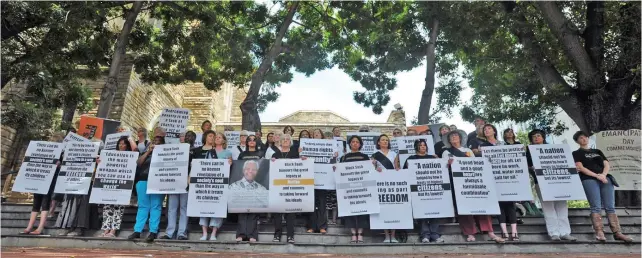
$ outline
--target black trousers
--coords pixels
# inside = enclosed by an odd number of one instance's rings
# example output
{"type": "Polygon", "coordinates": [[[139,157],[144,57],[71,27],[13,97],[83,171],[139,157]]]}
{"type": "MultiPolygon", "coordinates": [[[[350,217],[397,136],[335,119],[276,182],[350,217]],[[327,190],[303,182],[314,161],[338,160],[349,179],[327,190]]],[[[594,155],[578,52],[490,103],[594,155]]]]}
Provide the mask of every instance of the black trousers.
{"type": "Polygon", "coordinates": [[[255,238],[258,242],[258,228],[259,214],[251,213],[242,213],[238,215],[238,223],[236,237],[241,237],[245,242],[251,238],[255,238]]]}
{"type": "Polygon", "coordinates": [[[286,223],[287,237],[294,237],[294,226],[295,220],[296,218],[295,213],[277,213],[273,214],[275,233],[274,231],[274,236],[280,238],[282,235],[282,228],[283,226],[281,218],[282,214],[285,219],[286,223]]]}
{"type": "Polygon", "coordinates": [[[516,213],[515,202],[510,202],[501,201],[503,202],[499,202],[500,210],[501,213],[498,218],[499,222],[501,223],[516,224],[517,222],[517,217],[516,213]]]}
{"type": "Polygon", "coordinates": [[[33,194],[33,199],[32,212],[48,211],[50,208],[51,199],[49,194],[33,194]]]}
{"type": "Polygon", "coordinates": [[[306,228],[314,230],[314,231],[318,231],[322,229],[327,229],[327,206],[326,208],[327,200],[327,196],[328,190],[314,189],[315,199],[315,211],[308,214],[308,218],[306,228]]]}

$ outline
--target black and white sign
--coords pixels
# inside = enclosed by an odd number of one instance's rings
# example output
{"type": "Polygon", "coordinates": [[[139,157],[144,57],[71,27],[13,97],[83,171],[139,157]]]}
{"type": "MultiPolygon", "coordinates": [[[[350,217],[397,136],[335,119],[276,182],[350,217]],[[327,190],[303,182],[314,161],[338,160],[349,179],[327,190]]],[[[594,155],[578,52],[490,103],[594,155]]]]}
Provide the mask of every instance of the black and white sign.
{"type": "Polygon", "coordinates": [[[522,201],[533,200],[532,192],[530,187],[525,187],[530,185],[530,178],[528,172],[528,168],[524,146],[521,144],[517,145],[489,146],[481,147],[482,156],[490,161],[490,163],[494,178],[499,201],[522,201]]]}
{"type": "Polygon", "coordinates": [[[528,145],[542,199],[544,201],[575,200],[586,200],[584,189],[578,174],[572,154],[568,145],[564,144],[540,144],[536,145],[528,145]]]}
{"type": "Polygon", "coordinates": [[[309,159],[305,160],[297,159],[277,159],[271,162],[270,169],[269,208],[271,212],[285,213],[302,212],[314,212],[314,165],[313,160],[309,159]]]}
{"type": "Polygon", "coordinates": [[[227,217],[230,165],[228,160],[222,159],[193,159],[191,168],[187,210],[187,216],[192,217],[212,217],[223,218],[227,217]]]}
{"type": "Polygon", "coordinates": [[[411,203],[410,188],[410,183],[412,180],[412,176],[408,170],[384,170],[378,174],[377,184],[380,209],[379,214],[370,214],[370,229],[413,229],[413,212],[411,203]]]}
{"type": "Polygon", "coordinates": [[[90,140],[78,134],[74,133],[70,131],[63,140],[63,150],[66,144],[66,143],[74,141],[79,142],[91,142],[90,140]]]}
{"type": "Polygon", "coordinates": [[[126,132],[110,134],[106,136],[104,150],[116,150],[117,148],[117,143],[120,138],[124,136],[129,137],[127,138],[131,137],[132,133],[133,132],[126,131],[126,132]]]}
{"type": "Polygon", "coordinates": [[[180,134],[186,132],[190,116],[190,110],[183,108],[164,108],[159,118],[159,126],[165,130],[166,132],[165,142],[168,144],[176,144],[180,143],[180,134]]]}
{"type": "Polygon", "coordinates": [[[395,143],[390,146],[396,146],[399,157],[400,166],[403,166],[408,157],[415,154],[414,143],[416,140],[423,139],[427,142],[427,155],[434,155],[435,153],[433,146],[434,146],[432,136],[428,135],[418,135],[416,136],[411,136],[395,137],[390,140],[395,143]]]}
{"type": "Polygon", "coordinates": [[[203,133],[196,133],[196,137],[195,140],[194,145],[193,147],[195,148],[200,147],[204,145],[204,142],[202,138],[203,137],[203,133]]]}
{"type": "Polygon", "coordinates": [[[188,185],[187,178],[188,178],[189,160],[189,144],[184,143],[182,144],[165,144],[156,146],[153,151],[149,173],[147,192],[149,194],[166,194],[187,193],[186,189],[188,185]]]}
{"type": "Polygon", "coordinates": [[[235,160],[231,168],[230,175],[230,191],[228,199],[228,209],[230,213],[253,213],[270,212],[269,194],[270,184],[270,160],[264,159],[258,160],[235,160]]]}
{"type": "Polygon", "coordinates": [[[408,169],[415,178],[411,178],[412,185],[410,185],[412,201],[413,217],[417,219],[430,218],[442,218],[455,217],[452,196],[452,187],[447,166],[447,160],[443,159],[415,159],[408,162],[408,169]]]}
{"type": "Polygon", "coordinates": [[[129,205],[134,184],[136,170],[139,153],[134,151],[126,151],[104,150],[100,152],[100,158],[101,162],[97,166],[95,179],[93,184],[89,202],[99,204],[129,205]]]}
{"type": "Polygon", "coordinates": [[[454,186],[457,209],[459,215],[498,215],[500,212],[495,184],[490,165],[486,158],[477,157],[473,158],[466,158],[454,157],[453,162],[451,166],[454,186]]]}
{"type": "Polygon", "coordinates": [[[55,187],[54,192],[64,194],[87,195],[91,185],[91,181],[96,165],[96,159],[98,155],[99,147],[99,142],[68,142],[66,145],[62,164],[55,187]]]}
{"type": "Polygon", "coordinates": [[[315,177],[315,188],[318,189],[335,190],[333,167],[330,163],[336,163],[336,159],[333,154],[338,151],[336,149],[337,145],[337,141],[332,139],[315,139],[305,138],[300,140],[300,148],[302,149],[301,156],[305,156],[309,158],[313,158],[315,165],[314,169],[315,177]]]}
{"type": "Polygon", "coordinates": [[[380,207],[377,192],[377,172],[372,162],[372,160],[355,162],[339,163],[336,164],[335,178],[338,209],[338,217],[361,215],[380,213],[380,207]]]}
{"type": "Polygon", "coordinates": [[[642,146],[640,138],[642,131],[638,129],[632,129],[628,130],[614,130],[602,131],[596,134],[596,141],[597,149],[601,150],[609,162],[609,174],[615,178],[619,185],[615,190],[641,190],[642,186],[642,174],[641,163],[642,157],[641,152],[642,146]]]}
{"type": "Polygon", "coordinates": [[[44,194],[48,194],[63,148],[63,144],[59,143],[42,141],[31,141],[26,151],[24,159],[14,183],[12,191],[18,192],[44,194]]]}
{"type": "MultiPolygon", "coordinates": [[[[227,149],[230,150],[235,148],[240,145],[240,139],[241,131],[225,131],[224,134],[227,140],[227,149]]],[[[255,135],[255,133],[253,132],[248,132],[248,136],[251,135],[255,135]]]]}
{"type": "MultiPolygon", "coordinates": [[[[355,135],[361,137],[362,141],[363,141],[363,145],[360,152],[361,152],[369,156],[370,156],[376,152],[377,152],[376,145],[376,144],[381,133],[375,132],[351,132],[347,133],[347,141],[349,141],[351,136],[355,135]]],[[[347,147],[349,153],[350,145],[349,147],[350,142],[346,142],[346,149],[347,147]]]]}

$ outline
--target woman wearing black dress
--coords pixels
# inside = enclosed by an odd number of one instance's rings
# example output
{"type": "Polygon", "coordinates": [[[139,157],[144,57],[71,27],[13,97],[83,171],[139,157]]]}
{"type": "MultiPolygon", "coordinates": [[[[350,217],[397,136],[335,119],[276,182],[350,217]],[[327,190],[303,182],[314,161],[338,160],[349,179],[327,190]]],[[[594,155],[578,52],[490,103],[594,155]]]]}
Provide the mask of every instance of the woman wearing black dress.
{"type": "MultiPolygon", "coordinates": [[[[363,238],[362,234],[364,228],[368,226],[369,219],[369,215],[357,215],[355,216],[348,216],[344,217],[346,227],[351,229],[352,237],[350,243],[363,243],[363,238]]],[[[348,139],[349,147],[350,152],[341,157],[340,162],[350,162],[367,161],[371,159],[368,156],[360,151],[362,147],[363,143],[362,139],[358,136],[354,135],[348,139]]]]}

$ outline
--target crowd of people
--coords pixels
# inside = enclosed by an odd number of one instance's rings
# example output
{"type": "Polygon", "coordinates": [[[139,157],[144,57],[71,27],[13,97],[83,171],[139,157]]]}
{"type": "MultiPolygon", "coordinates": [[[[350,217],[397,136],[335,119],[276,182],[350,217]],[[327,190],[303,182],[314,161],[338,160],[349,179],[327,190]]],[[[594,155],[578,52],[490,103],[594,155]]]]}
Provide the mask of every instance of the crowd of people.
{"type": "MultiPolygon", "coordinates": [[[[165,144],[165,131],[158,126],[149,138],[145,128],[140,128],[130,137],[121,137],[117,143],[117,151],[137,151],[140,155],[137,161],[136,178],[134,186],[137,210],[133,232],[127,239],[139,239],[147,223],[150,233],[145,240],[151,243],[155,238],[188,240],[187,194],[147,194],[147,183],[152,154],[156,146],[165,144]],[[166,198],[167,224],[163,235],[159,236],[162,208],[166,198]]],[[[319,129],[301,129],[295,140],[295,129],[288,125],[281,131],[268,132],[264,142],[260,131],[252,135],[244,131],[240,135],[240,144],[229,149],[225,133],[213,131],[211,122],[205,120],[201,127],[202,139],[198,139],[195,132],[189,131],[180,135],[180,142],[191,144],[190,159],[225,159],[232,164],[232,160],[287,159],[307,158],[300,155],[300,139],[308,138],[321,139],[337,139],[342,137],[340,128],[333,128],[330,133],[319,129]],[[201,142],[202,146],[194,147],[196,140],[201,142]]],[[[54,227],[68,230],[61,235],[72,236],[83,236],[86,229],[101,228],[103,237],[116,238],[121,227],[125,205],[101,205],[102,217],[98,213],[98,206],[89,203],[89,195],[65,195],[53,194],[54,181],[48,194],[34,194],[33,208],[29,222],[22,234],[41,235],[47,218],[52,216],[56,206],[62,206],[54,227]],[[38,228],[33,228],[39,212],[41,219],[38,228]]],[[[609,173],[609,162],[601,151],[588,148],[588,133],[577,132],[573,138],[581,147],[572,153],[590,206],[593,227],[596,240],[605,241],[601,211],[605,210],[614,239],[630,242],[632,238],[622,233],[614,207],[614,188],[618,184],[609,173]]],[[[414,142],[415,154],[407,159],[447,159],[451,163],[453,157],[481,157],[481,147],[519,144],[512,129],[505,129],[502,134],[503,141],[499,140],[497,128],[478,117],[475,121],[476,130],[468,134],[453,126],[443,125],[438,130],[439,141],[430,147],[423,138],[414,142]],[[428,154],[433,147],[435,155],[428,154]]],[[[281,242],[283,223],[285,219],[287,242],[294,243],[294,227],[296,216],[304,216],[306,220],[306,233],[326,234],[329,225],[338,223],[336,190],[315,190],[315,212],[299,215],[294,213],[276,214],[243,213],[237,214],[228,214],[228,219],[237,221],[236,241],[258,242],[258,232],[261,216],[272,218],[275,230],[272,241],[281,242]]],[[[467,242],[476,241],[476,235],[481,232],[486,233],[489,239],[498,243],[520,240],[517,227],[517,210],[515,202],[499,202],[501,214],[497,216],[501,230],[501,237],[495,234],[493,228],[493,217],[488,215],[458,215],[454,218],[426,219],[417,220],[421,243],[444,242],[440,229],[441,225],[456,220],[467,242]]],[[[418,135],[432,135],[430,129],[419,133],[413,129],[394,128],[392,137],[381,133],[376,143],[376,152],[371,155],[362,154],[363,140],[357,135],[344,140],[344,150],[335,153],[334,162],[372,161],[377,171],[388,169],[402,170],[408,167],[408,161],[400,164],[399,155],[391,149],[391,142],[394,137],[418,135]]],[[[568,217],[567,201],[542,201],[540,190],[536,186],[539,196],[548,234],[552,241],[574,241],[568,217]]],[[[351,231],[350,243],[363,243],[363,233],[369,223],[368,215],[340,217],[343,225],[351,231]]],[[[199,224],[202,228],[202,240],[216,241],[218,229],[222,226],[224,218],[199,218],[199,224]]],[[[545,131],[535,129],[528,134],[530,144],[547,144],[545,131]]],[[[384,230],[384,243],[399,243],[395,230],[384,230]]],[[[530,154],[526,149],[529,169],[533,180],[537,183],[530,154]]],[[[50,140],[61,143],[65,135],[61,132],[53,135],[50,140]]],[[[257,166],[254,162],[246,162],[243,166],[257,166]]],[[[365,126],[358,131],[366,132],[370,129],[365,126]]],[[[239,182],[252,186],[255,182],[239,182]]]]}

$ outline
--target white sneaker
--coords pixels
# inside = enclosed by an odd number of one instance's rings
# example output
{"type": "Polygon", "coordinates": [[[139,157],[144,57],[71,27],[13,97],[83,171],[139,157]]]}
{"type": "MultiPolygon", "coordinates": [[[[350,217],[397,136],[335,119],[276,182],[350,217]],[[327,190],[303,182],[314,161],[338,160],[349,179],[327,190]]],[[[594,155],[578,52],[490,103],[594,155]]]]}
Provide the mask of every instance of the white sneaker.
{"type": "Polygon", "coordinates": [[[384,243],[390,243],[390,238],[387,236],[386,236],[383,242],[384,243]]]}
{"type": "Polygon", "coordinates": [[[423,243],[430,243],[430,240],[428,238],[424,238],[420,241],[423,243]]]}
{"type": "Polygon", "coordinates": [[[217,241],[216,235],[214,234],[212,234],[209,240],[212,241],[217,241]]]}
{"type": "Polygon", "coordinates": [[[200,239],[202,241],[206,241],[207,239],[207,235],[203,235],[200,239]]]}
{"type": "Polygon", "coordinates": [[[440,237],[434,241],[437,243],[443,243],[446,241],[441,237],[440,237]]]}
{"type": "Polygon", "coordinates": [[[399,243],[399,241],[395,238],[391,238],[391,243],[399,243]]]}

